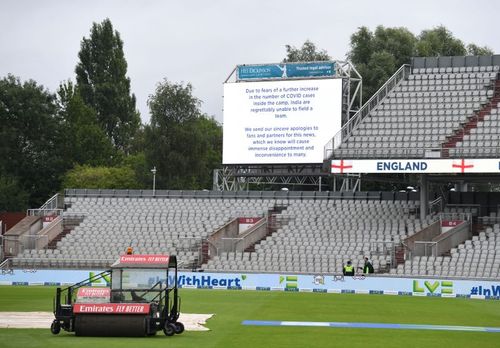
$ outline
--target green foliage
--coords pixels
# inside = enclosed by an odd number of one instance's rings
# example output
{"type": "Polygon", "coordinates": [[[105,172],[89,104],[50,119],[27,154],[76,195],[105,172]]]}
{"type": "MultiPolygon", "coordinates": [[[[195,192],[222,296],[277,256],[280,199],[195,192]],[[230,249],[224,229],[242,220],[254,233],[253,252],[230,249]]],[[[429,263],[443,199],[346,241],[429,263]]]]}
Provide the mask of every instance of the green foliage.
{"type": "MultiPolygon", "coordinates": [[[[36,206],[41,204],[59,188],[60,182],[60,176],[67,168],[62,154],[64,150],[59,143],[61,132],[61,123],[56,111],[55,96],[31,80],[22,83],[19,78],[10,75],[0,80],[0,133],[0,173],[8,173],[21,195],[20,202],[25,201],[22,192],[29,193],[28,206],[36,206]]],[[[4,184],[4,188],[8,187],[12,190],[12,182],[4,184]]],[[[12,205],[19,208],[19,202],[12,205]]]]}
{"type": "Polygon", "coordinates": [[[351,49],[347,56],[349,58],[363,78],[363,99],[366,100],[378,90],[378,89],[402,64],[409,63],[411,57],[414,56],[415,46],[417,40],[414,35],[405,28],[386,28],[382,26],[378,26],[373,34],[367,27],[362,27],[351,36],[351,49]]]}
{"type": "Polygon", "coordinates": [[[452,33],[443,26],[439,26],[433,29],[422,31],[419,37],[419,40],[416,46],[416,56],[458,56],[465,55],[467,52],[465,47],[462,41],[454,37],[452,33]]]}
{"type": "Polygon", "coordinates": [[[487,47],[488,46],[481,47],[475,44],[471,43],[472,44],[467,45],[467,54],[470,55],[476,56],[487,55],[493,55],[494,53],[491,48],[487,47]]]}
{"type": "Polygon", "coordinates": [[[412,56],[414,56],[415,48],[417,41],[416,37],[406,28],[402,27],[392,28],[385,28],[382,26],[378,26],[375,31],[374,36],[374,43],[375,53],[379,53],[384,52],[391,56],[394,63],[397,68],[404,64],[407,64],[412,56]]]}
{"type": "Polygon", "coordinates": [[[3,176],[0,175],[0,212],[6,211],[11,212],[17,212],[25,210],[28,206],[28,200],[29,196],[20,186],[17,179],[3,176]]]}
{"type": "Polygon", "coordinates": [[[442,26],[422,31],[420,35],[416,36],[405,27],[387,28],[379,25],[373,33],[366,27],[361,27],[350,37],[350,50],[347,55],[363,78],[363,101],[367,100],[404,64],[409,64],[412,56],[451,56],[471,54],[476,55],[488,55],[493,53],[488,47],[480,47],[474,44],[469,44],[466,48],[461,40],[455,38],[449,30],[442,26]]]}
{"type": "Polygon", "coordinates": [[[368,64],[374,51],[373,34],[368,28],[363,26],[358,29],[358,31],[352,34],[350,39],[350,43],[351,49],[348,53],[348,57],[354,65],[368,64]]]}
{"type": "Polygon", "coordinates": [[[152,178],[151,167],[148,166],[144,152],[138,152],[138,153],[124,157],[121,165],[131,168],[135,174],[135,177],[140,188],[151,188],[152,178]]]}
{"type": "Polygon", "coordinates": [[[94,166],[103,165],[110,165],[116,160],[117,152],[114,148],[110,140],[99,125],[97,119],[95,111],[84,103],[80,95],[71,82],[61,85],[58,91],[59,113],[64,122],[64,137],[60,140],[64,143],[66,162],[83,165],[86,164],[94,166]]]}
{"type": "Polygon", "coordinates": [[[126,77],[127,65],[123,51],[123,43],[118,32],[113,30],[112,22],[106,18],[101,24],[93,23],[89,39],[83,38],[81,44],[81,48],[78,56],[80,60],[75,70],[78,90],[84,102],[95,110],[98,122],[117,149],[128,151],[134,136],[140,124],[139,114],[136,109],[136,101],[135,96],[130,94],[130,79],[126,77]]]}
{"type": "Polygon", "coordinates": [[[206,152],[205,159],[205,169],[200,173],[201,177],[199,182],[203,183],[200,188],[210,189],[212,185],[212,178],[213,170],[221,167],[222,161],[222,144],[223,134],[221,125],[217,123],[217,121],[204,115],[202,115],[197,121],[200,135],[200,139],[203,143],[203,146],[206,152]]]}
{"type": "Polygon", "coordinates": [[[314,43],[309,40],[306,40],[300,49],[290,45],[285,45],[286,49],[287,55],[283,62],[300,62],[323,61],[327,61],[331,59],[327,52],[324,50],[319,50],[314,43]]]}
{"type": "Polygon", "coordinates": [[[212,170],[220,165],[221,161],[222,135],[221,127],[214,120],[203,115],[199,109],[200,101],[192,95],[192,88],[191,84],[173,83],[166,80],[158,84],[155,93],[149,97],[148,103],[151,111],[151,124],[145,127],[145,148],[146,158],[150,167],[157,166],[157,187],[167,189],[203,189],[211,186],[212,170]]]}
{"type": "Polygon", "coordinates": [[[139,189],[143,187],[137,181],[134,169],[128,166],[114,167],[91,167],[86,165],[82,166],[77,165],[77,166],[66,173],[63,183],[64,187],[69,188],[109,189],[139,189]]]}

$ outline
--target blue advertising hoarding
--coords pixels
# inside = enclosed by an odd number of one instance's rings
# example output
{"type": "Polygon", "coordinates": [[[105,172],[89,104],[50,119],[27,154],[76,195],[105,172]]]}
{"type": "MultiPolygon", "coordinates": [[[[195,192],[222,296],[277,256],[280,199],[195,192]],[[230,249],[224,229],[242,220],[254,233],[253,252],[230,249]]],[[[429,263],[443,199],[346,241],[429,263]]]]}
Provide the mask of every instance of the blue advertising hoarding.
{"type": "MultiPolygon", "coordinates": [[[[471,280],[430,278],[399,278],[395,277],[359,276],[349,277],[330,275],[261,274],[255,273],[222,273],[200,272],[178,272],[178,283],[181,288],[239,289],[247,290],[296,291],[340,293],[381,294],[391,295],[414,296],[463,297],[500,299],[500,281],[471,280]]],[[[102,271],[64,270],[15,270],[0,274],[0,285],[39,285],[56,286],[76,283],[102,271]]],[[[91,285],[96,286],[106,286],[107,278],[91,285]]],[[[158,279],[152,279],[153,284],[158,279]]]]}
{"type": "Polygon", "coordinates": [[[241,65],[237,67],[237,80],[250,80],[273,79],[302,78],[335,77],[335,62],[313,62],[311,63],[290,63],[274,64],[252,65],[241,65]]]}

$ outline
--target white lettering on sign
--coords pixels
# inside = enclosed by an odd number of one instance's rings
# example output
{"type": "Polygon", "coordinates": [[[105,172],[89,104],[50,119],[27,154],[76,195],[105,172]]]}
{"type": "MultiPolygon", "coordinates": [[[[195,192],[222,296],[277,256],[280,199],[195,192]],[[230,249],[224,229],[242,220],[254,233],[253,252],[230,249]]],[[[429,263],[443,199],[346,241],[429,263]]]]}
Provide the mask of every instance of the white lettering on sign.
{"type": "Polygon", "coordinates": [[[384,159],[362,160],[348,159],[332,160],[331,165],[331,173],[425,173],[500,173],[500,159],[479,159],[469,158],[467,159],[410,159],[390,160],[384,159]]]}
{"type": "Polygon", "coordinates": [[[152,254],[154,255],[124,255],[120,256],[120,263],[128,263],[141,264],[139,263],[148,264],[168,264],[169,262],[169,256],[167,255],[156,255],[152,254]]]}
{"type": "Polygon", "coordinates": [[[150,305],[148,304],[126,304],[110,303],[105,304],[75,304],[73,310],[74,313],[92,313],[111,314],[118,313],[141,314],[145,314],[149,313],[150,305]]]}

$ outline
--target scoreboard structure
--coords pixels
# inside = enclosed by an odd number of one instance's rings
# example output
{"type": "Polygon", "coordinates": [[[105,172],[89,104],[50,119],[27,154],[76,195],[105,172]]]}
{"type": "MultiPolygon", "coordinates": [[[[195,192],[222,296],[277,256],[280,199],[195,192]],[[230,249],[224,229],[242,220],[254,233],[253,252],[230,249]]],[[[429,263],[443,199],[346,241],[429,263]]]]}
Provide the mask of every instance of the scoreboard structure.
{"type": "Polygon", "coordinates": [[[286,63],[247,65],[236,66],[224,84],[223,159],[224,168],[214,173],[214,190],[240,190],[250,183],[265,184],[281,184],[319,185],[321,190],[321,177],[328,176],[328,172],[321,170],[323,166],[324,146],[360,106],[362,84],[361,77],[349,62],[335,61],[318,62],[286,63]]]}

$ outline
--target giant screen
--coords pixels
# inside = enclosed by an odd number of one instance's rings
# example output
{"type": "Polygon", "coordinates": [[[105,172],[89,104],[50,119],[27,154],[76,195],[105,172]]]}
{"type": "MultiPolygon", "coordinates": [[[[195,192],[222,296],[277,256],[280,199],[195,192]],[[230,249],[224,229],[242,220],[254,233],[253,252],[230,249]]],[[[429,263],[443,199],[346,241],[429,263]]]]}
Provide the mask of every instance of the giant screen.
{"type": "Polygon", "coordinates": [[[224,84],[223,162],[227,165],[234,164],[268,164],[323,163],[323,146],[341,129],[342,97],[342,79],[331,78],[329,79],[289,80],[229,83],[224,84]]]}

